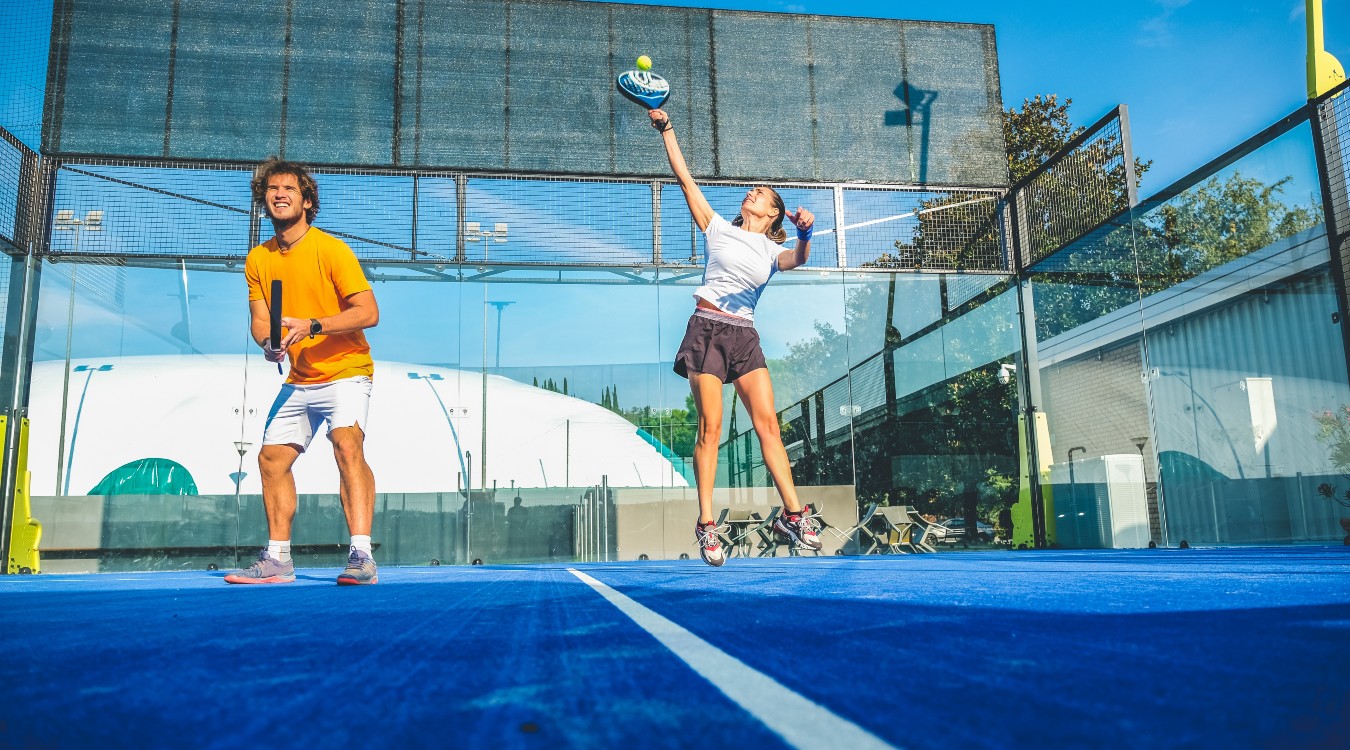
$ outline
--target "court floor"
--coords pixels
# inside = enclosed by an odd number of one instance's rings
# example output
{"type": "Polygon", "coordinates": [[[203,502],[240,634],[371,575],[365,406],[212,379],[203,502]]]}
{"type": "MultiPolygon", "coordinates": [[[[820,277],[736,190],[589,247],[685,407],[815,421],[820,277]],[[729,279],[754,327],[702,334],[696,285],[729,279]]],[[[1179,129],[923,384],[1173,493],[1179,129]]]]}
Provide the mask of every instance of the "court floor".
{"type": "Polygon", "coordinates": [[[936,748],[1343,747],[1350,720],[1350,546],[1171,550],[1000,552],[912,556],[733,559],[719,570],[695,561],[496,567],[385,568],[376,587],[336,587],[336,569],[300,569],[294,585],[230,586],[219,571],[0,577],[0,685],[0,747],[706,748],[936,748]]]}

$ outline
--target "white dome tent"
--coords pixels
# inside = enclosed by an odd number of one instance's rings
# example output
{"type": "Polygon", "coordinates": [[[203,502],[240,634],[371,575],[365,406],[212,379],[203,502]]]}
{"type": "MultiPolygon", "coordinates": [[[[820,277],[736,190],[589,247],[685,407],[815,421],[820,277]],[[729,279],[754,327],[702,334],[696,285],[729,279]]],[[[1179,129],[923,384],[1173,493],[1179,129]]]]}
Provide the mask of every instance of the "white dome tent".
{"type": "MultiPolygon", "coordinates": [[[[530,488],[597,485],[605,475],[611,487],[689,487],[681,471],[628,420],[596,404],[493,375],[486,376],[486,482],[482,481],[484,379],[480,373],[442,367],[377,361],[366,445],[378,492],[401,493],[452,491],[464,485],[466,468],[475,486],[530,488]]],[[[242,459],[236,446],[245,443],[239,492],[258,495],[257,456],[266,415],[283,380],[274,365],[255,355],[163,355],[71,360],[69,392],[64,404],[66,428],[64,452],[59,442],[63,407],[64,360],[33,364],[29,466],[34,495],[84,494],[120,466],[144,458],[167,458],[187,468],[202,495],[233,494],[242,459]]],[[[296,487],[301,494],[337,492],[339,480],[330,445],[322,432],[295,465],[296,487]]]]}

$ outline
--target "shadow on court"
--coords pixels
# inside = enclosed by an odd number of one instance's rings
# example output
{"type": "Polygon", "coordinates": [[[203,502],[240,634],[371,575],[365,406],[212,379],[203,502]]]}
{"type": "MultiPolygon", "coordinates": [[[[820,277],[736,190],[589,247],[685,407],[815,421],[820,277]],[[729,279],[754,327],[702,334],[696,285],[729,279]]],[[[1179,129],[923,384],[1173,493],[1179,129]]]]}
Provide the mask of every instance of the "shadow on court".
{"type": "Polygon", "coordinates": [[[8,648],[0,671],[9,699],[0,704],[0,747],[236,747],[254,745],[475,748],[789,746],[796,723],[838,719],[895,747],[1331,747],[1350,734],[1350,549],[1307,548],[1016,553],[733,561],[717,571],[695,561],[517,567],[385,568],[376,587],[336,587],[334,570],[302,570],[295,585],[227,586],[216,572],[0,577],[0,620],[8,648]],[[605,585],[717,659],[713,667],[693,666],[573,573],[569,566],[605,585]],[[724,667],[765,676],[815,708],[758,719],[724,667]]]}

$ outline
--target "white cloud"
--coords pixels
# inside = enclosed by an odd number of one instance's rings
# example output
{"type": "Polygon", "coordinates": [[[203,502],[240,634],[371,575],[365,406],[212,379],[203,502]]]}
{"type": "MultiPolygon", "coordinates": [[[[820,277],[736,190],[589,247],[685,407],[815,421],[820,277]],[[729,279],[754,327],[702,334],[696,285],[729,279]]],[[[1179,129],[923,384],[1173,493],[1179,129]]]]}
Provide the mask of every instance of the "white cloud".
{"type": "Polygon", "coordinates": [[[1149,47],[1159,47],[1170,46],[1175,39],[1172,17],[1175,11],[1189,4],[1190,0],[1155,0],[1156,4],[1161,7],[1161,12],[1157,15],[1146,19],[1139,24],[1140,35],[1137,40],[1138,45],[1149,47]]]}

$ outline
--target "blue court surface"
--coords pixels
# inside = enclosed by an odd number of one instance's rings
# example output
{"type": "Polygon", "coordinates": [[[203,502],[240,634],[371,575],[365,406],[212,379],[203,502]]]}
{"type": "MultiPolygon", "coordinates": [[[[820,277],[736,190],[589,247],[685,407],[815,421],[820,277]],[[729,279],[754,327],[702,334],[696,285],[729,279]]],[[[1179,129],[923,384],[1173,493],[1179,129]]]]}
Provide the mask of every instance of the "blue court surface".
{"type": "Polygon", "coordinates": [[[1,576],[0,747],[361,748],[966,748],[1347,747],[1350,728],[1350,547],[1294,547],[1265,549],[1004,552],[852,558],[733,559],[721,570],[693,561],[506,567],[385,568],[376,587],[336,587],[336,569],[302,569],[294,585],[230,586],[220,572],[1,576]]]}

